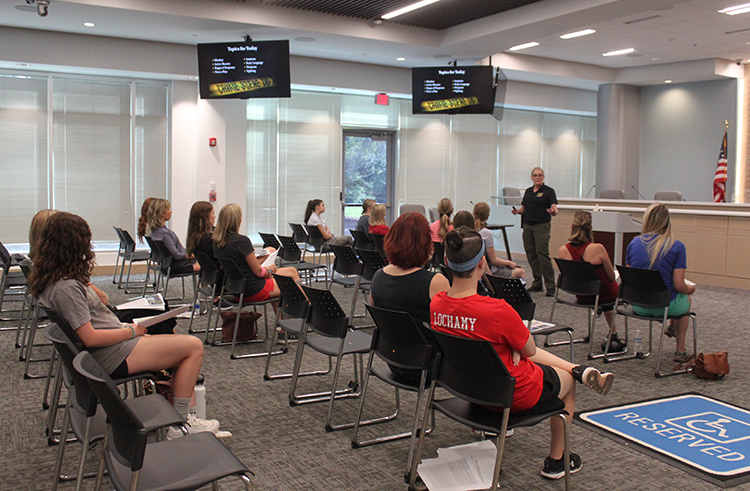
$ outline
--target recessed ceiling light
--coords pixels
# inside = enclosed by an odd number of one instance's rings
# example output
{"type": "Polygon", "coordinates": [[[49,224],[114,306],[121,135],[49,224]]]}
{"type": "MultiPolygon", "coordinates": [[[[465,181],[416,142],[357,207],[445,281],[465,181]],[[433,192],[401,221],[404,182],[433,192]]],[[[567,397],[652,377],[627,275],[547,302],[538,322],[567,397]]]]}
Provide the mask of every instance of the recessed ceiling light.
{"type": "Polygon", "coordinates": [[[83,25],[86,27],[92,28],[90,27],[95,27],[95,24],[92,22],[85,22],[83,25]]]}
{"type": "Polygon", "coordinates": [[[515,51],[533,47],[537,46],[540,44],[537,42],[530,42],[528,43],[523,44],[515,46],[514,46],[508,49],[510,51],[515,51]]]}
{"type": "Polygon", "coordinates": [[[652,57],[652,61],[660,61],[661,59],[661,57],[652,57]]]}
{"type": "Polygon", "coordinates": [[[664,83],[669,84],[673,83],[672,82],[672,80],[668,79],[664,81],[664,83]]]}
{"type": "Polygon", "coordinates": [[[750,12],[750,3],[729,7],[718,11],[719,13],[723,13],[729,15],[735,15],[750,12]]]}
{"type": "Polygon", "coordinates": [[[311,37],[298,37],[293,39],[296,40],[294,41],[306,43],[315,42],[316,40],[315,38],[311,37]]]}
{"type": "Polygon", "coordinates": [[[423,0],[402,8],[385,14],[380,17],[387,20],[426,6],[438,1],[440,0],[423,0]]]}
{"type": "Polygon", "coordinates": [[[405,58],[403,57],[399,57],[395,60],[402,62],[400,61],[405,61],[405,58]]]}
{"type": "Polygon", "coordinates": [[[584,30],[583,30],[566,34],[560,36],[561,39],[570,39],[595,33],[596,31],[592,29],[586,29],[584,30]]]}
{"type": "Polygon", "coordinates": [[[603,53],[603,56],[614,56],[623,55],[634,52],[636,50],[633,48],[626,48],[628,49],[624,49],[612,51],[605,53],[603,53]]]}

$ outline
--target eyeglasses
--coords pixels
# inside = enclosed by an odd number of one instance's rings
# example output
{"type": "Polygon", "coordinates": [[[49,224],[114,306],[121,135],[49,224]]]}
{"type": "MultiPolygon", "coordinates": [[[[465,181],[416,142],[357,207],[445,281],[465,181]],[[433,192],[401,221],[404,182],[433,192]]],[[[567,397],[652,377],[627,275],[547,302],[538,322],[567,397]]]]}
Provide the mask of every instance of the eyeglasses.
{"type": "Polygon", "coordinates": [[[544,177],[544,174],[532,174],[532,177],[544,177]]]}

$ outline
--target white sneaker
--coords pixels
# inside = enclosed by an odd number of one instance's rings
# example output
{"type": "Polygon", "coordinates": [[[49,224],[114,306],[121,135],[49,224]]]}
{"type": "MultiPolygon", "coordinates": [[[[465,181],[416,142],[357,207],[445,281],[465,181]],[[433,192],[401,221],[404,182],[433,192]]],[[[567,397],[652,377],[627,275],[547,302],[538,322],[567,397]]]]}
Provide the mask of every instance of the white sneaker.
{"type": "MultiPolygon", "coordinates": [[[[193,434],[206,431],[211,432],[217,435],[221,433],[229,433],[227,432],[221,432],[219,429],[220,423],[216,420],[205,420],[197,417],[194,413],[190,413],[187,418],[186,425],[187,434],[193,434]]],[[[167,436],[167,440],[171,440],[175,438],[179,438],[185,434],[182,427],[177,427],[173,426],[168,429],[167,436]]]]}

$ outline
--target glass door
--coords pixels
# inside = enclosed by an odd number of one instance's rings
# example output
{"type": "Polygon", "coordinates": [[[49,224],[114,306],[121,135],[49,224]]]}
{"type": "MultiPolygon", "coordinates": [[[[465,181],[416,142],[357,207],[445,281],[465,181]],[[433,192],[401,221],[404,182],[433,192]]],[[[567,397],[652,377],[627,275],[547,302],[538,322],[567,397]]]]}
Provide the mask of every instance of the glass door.
{"type": "Polygon", "coordinates": [[[350,229],[354,229],[362,211],[362,202],[366,199],[374,199],[377,203],[386,205],[386,222],[390,225],[394,219],[391,205],[394,192],[393,186],[394,180],[394,148],[393,144],[395,133],[381,130],[344,130],[344,161],[342,194],[343,220],[343,231],[348,234],[350,229]]]}

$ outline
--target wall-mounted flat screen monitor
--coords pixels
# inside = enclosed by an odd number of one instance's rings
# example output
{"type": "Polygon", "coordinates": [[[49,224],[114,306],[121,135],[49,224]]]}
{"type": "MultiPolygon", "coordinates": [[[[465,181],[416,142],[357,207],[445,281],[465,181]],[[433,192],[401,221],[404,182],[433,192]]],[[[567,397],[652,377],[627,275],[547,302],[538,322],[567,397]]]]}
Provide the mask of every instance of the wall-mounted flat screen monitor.
{"type": "Polygon", "coordinates": [[[491,114],[494,108],[495,92],[492,66],[484,66],[446,67],[418,67],[412,68],[412,90],[413,114],[491,114]]]}
{"type": "Polygon", "coordinates": [[[198,44],[198,55],[200,98],[205,99],[217,99],[236,98],[240,99],[290,97],[289,40],[280,41],[258,41],[227,43],[198,44]]]}

